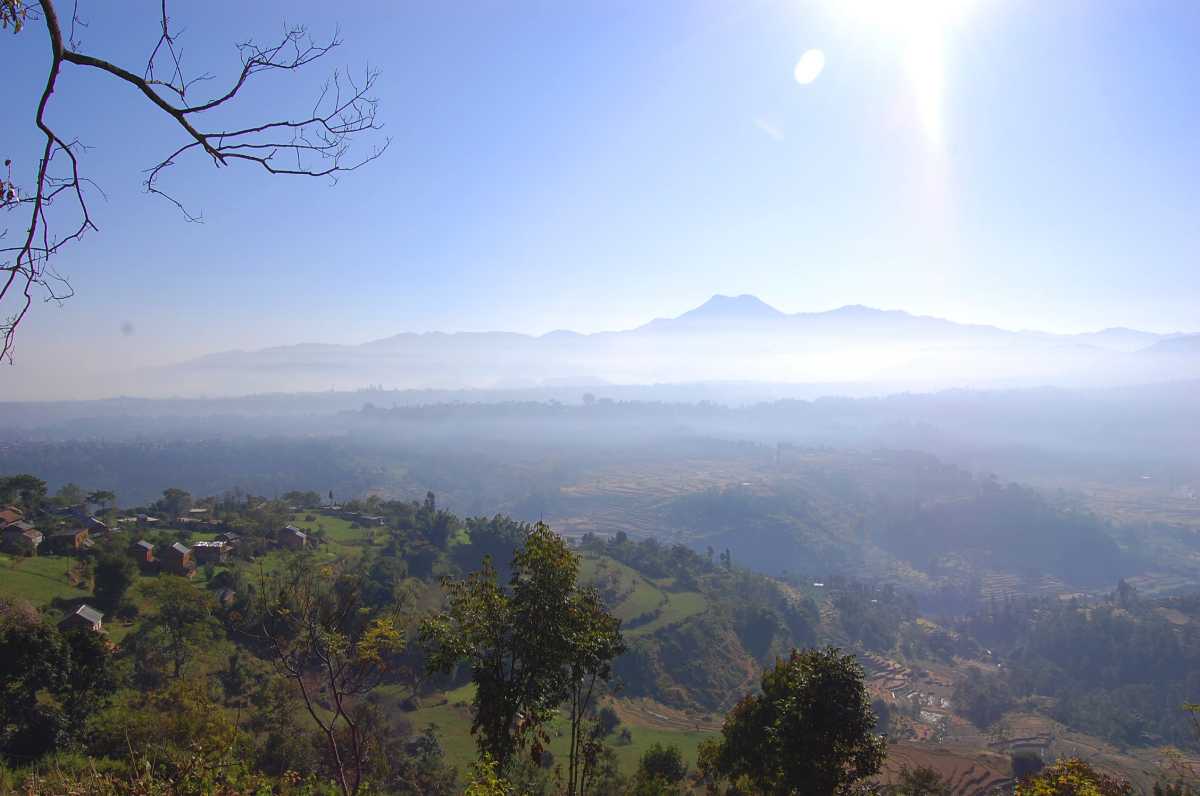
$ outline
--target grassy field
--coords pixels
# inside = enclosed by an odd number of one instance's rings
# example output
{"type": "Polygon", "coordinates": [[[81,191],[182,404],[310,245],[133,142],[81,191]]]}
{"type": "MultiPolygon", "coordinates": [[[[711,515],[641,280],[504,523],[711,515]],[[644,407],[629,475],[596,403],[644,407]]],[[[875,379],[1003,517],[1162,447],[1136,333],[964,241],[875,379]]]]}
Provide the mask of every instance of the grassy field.
{"type": "Polygon", "coordinates": [[[680,592],[667,594],[667,604],[663,606],[661,614],[652,621],[644,625],[625,631],[625,635],[630,638],[635,638],[649,634],[703,612],[707,606],[707,599],[698,592],[680,592]]]}
{"type": "Polygon", "coordinates": [[[609,558],[585,553],[580,562],[580,582],[586,584],[596,583],[603,579],[615,578],[618,584],[618,590],[626,594],[619,603],[609,606],[614,616],[625,621],[665,606],[668,600],[668,595],[630,567],[609,558]]]}
{"type": "MultiPolygon", "coordinates": [[[[417,710],[400,714],[418,733],[431,723],[437,727],[449,762],[464,774],[476,759],[477,751],[474,738],[470,733],[471,717],[470,704],[475,686],[468,685],[429,699],[417,710]]],[[[705,739],[714,736],[711,732],[672,729],[642,724],[627,711],[621,711],[625,717],[624,726],[630,729],[633,742],[622,745],[613,745],[621,770],[627,774],[634,772],[642,755],[654,744],[673,745],[679,748],[688,764],[694,768],[698,744],[705,739]]],[[[569,749],[569,724],[564,716],[552,723],[550,731],[551,739],[550,749],[556,761],[565,763],[569,749]]]]}
{"type": "Polygon", "coordinates": [[[344,519],[316,514],[298,513],[292,516],[292,524],[311,535],[320,529],[324,535],[324,543],[318,549],[326,551],[335,557],[357,558],[362,556],[365,550],[372,545],[371,540],[372,531],[382,539],[387,534],[384,528],[367,529],[354,527],[352,523],[344,519]],[[315,520],[305,520],[306,516],[314,516],[315,520]]]}
{"type": "Polygon", "coordinates": [[[625,622],[656,610],[661,613],[648,623],[624,631],[627,637],[635,638],[649,634],[703,612],[707,606],[707,599],[698,592],[671,592],[666,590],[674,585],[673,579],[664,579],[656,583],[646,578],[626,565],[603,556],[587,554],[582,557],[580,568],[580,580],[584,583],[597,583],[606,580],[618,583],[617,590],[625,595],[621,601],[609,607],[614,615],[625,622]]]}
{"type": "Polygon", "coordinates": [[[62,556],[15,557],[0,553],[0,597],[17,600],[24,600],[38,607],[48,606],[54,599],[59,598],[70,600],[90,596],[91,592],[71,585],[67,576],[67,572],[76,559],[62,556]]]}

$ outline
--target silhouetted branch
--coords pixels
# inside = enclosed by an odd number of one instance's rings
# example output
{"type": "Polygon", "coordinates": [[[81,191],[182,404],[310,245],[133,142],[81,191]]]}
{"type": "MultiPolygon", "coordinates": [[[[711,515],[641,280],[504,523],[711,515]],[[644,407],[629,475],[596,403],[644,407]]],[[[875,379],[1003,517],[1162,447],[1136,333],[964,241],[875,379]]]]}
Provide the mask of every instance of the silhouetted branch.
{"type": "Polygon", "coordinates": [[[272,120],[239,127],[206,127],[203,114],[232,102],[255,75],[270,71],[295,71],[329,54],[342,43],[335,34],[326,42],[316,43],[302,26],[288,28],[277,42],[264,47],[249,40],[236,45],[242,67],[230,87],[208,99],[192,102],[190,95],[196,86],[215,79],[206,73],[187,78],[178,33],[172,30],[167,0],[160,1],[159,37],[140,75],[109,61],[80,51],[75,28],[87,26],[79,19],[78,2],[73,7],[66,44],[54,0],[38,0],[38,10],[25,0],[5,0],[4,23],[18,29],[30,19],[43,20],[50,40],[52,59],[34,121],[45,138],[32,192],[23,197],[11,177],[0,181],[0,209],[30,213],[20,244],[0,250],[0,306],[15,299],[16,310],[0,319],[0,359],[12,359],[15,332],[30,308],[35,293],[40,291],[48,301],[61,301],[73,295],[68,282],[55,273],[49,262],[64,246],[97,229],[91,218],[83,186],[96,187],[80,174],[79,141],[65,142],[46,121],[46,112],[64,63],[97,70],[129,84],[154,106],[173,119],[188,141],[146,171],[144,186],[147,192],[161,196],[177,207],[188,221],[200,221],[200,215],[189,212],[181,201],[159,187],[166,170],[193,149],[205,152],[218,167],[241,161],[271,174],[335,178],[342,172],[353,171],[381,156],[389,144],[387,139],[363,153],[350,154],[355,137],[381,128],[377,120],[378,101],[371,94],[380,73],[368,67],[359,82],[348,72],[335,71],[319,93],[311,113],[292,120],[272,120]],[[69,199],[75,215],[63,235],[55,236],[47,210],[59,199],[69,199]],[[57,161],[63,164],[62,171],[55,171],[57,161]]]}

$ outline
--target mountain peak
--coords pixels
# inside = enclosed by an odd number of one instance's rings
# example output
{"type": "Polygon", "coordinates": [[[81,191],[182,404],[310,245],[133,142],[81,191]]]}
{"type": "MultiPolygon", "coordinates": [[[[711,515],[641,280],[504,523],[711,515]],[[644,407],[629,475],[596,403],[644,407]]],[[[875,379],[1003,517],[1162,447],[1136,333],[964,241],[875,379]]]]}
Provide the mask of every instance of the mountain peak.
{"type": "Polygon", "coordinates": [[[748,294],[733,296],[717,294],[700,306],[681,315],[678,319],[718,319],[739,320],[770,319],[782,317],[784,314],[755,296],[748,294]]]}

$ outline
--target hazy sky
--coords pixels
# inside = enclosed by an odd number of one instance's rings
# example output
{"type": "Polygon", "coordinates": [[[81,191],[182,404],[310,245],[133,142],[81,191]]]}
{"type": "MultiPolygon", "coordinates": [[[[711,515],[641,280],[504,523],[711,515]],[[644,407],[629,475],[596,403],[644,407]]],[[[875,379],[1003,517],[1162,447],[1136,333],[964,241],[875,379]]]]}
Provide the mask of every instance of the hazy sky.
{"type": "MultiPolygon", "coordinates": [[[[323,181],[265,177],[247,168],[215,169],[200,156],[177,167],[168,184],[206,219],[189,225],[168,204],[140,192],[142,171],[183,141],[128,85],[66,65],[51,110],[61,132],[89,144],[84,167],[108,195],[93,202],[100,230],[58,260],[79,294],[63,307],[36,306],[20,335],[16,367],[0,371],[0,391],[25,368],[171,361],[207,351],[308,341],[356,342],[404,331],[501,329],[528,332],[622,328],[689,309],[714,293],[753,293],[789,313],[858,303],[1005,326],[1075,331],[1118,325],[1194,331],[1200,305],[1200,4],[1178,2],[722,2],[254,2],[175,3],[187,65],[226,80],[236,63],[235,40],[276,36],[286,18],[326,35],[339,25],[345,45],[329,62],[264,82],[244,120],[303,113],[331,66],[380,67],[378,94],[391,148],[381,161],[330,188],[323,181]]],[[[26,176],[38,151],[32,113],[48,60],[44,29],[35,22],[19,35],[4,34],[5,155],[26,176]]],[[[155,2],[122,2],[117,17],[84,0],[84,48],[140,71],[156,37],[155,2]]]]}

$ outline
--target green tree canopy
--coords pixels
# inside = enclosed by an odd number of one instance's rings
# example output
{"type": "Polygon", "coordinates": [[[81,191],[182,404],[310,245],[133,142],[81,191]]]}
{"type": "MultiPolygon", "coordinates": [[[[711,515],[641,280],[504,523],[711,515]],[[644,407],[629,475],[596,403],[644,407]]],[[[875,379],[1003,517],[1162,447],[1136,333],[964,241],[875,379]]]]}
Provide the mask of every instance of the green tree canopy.
{"type": "Polygon", "coordinates": [[[158,508],[172,517],[176,517],[188,511],[193,506],[193,499],[191,493],[179,488],[169,488],[163,491],[163,496],[157,503],[158,508]]]}
{"type": "Polygon", "coordinates": [[[577,585],[578,558],[548,526],[538,523],[512,558],[512,575],[506,587],[500,585],[490,559],[485,557],[482,569],[462,580],[444,580],[449,605],[445,612],[422,622],[421,637],[429,652],[428,671],[447,673],[462,662],[469,664],[476,687],[473,730],[479,733],[479,750],[506,769],[518,751],[528,746],[537,757],[546,740],[543,728],[560,704],[582,698],[575,686],[591,671],[606,677],[609,662],[624,649],[618,622],[606,613],[594,591],[577,585]]]}
{"type": "Polygon", "coordinates": [[[0,603],[0,757],[15,763],[22,763],[77,740],[86,718],[116,688],[110,653],[100,634],[84,631],[60,632],[28,604],[0,603]]]}
{"type": "Polygon", "coordinates": [[[129,589],[136,579],[138,574],[137,566],[131,558],[118,552],[113,551],[100,554],[95,566],[94,581],[94,594],[97,605],[106,612],[114,612],[120,607],[129,589]]]}
{"type": "Polygon", "coordinates": [[[727,715],[720,739],[702,755],[710,775],[746,782],[755,793],[831,796],[843,787],[877,773],[884,758],[885,741],[874,733],[876,720],[871,711],[863,671],[853,656],[831,647],[819,650],[794,651],[788,660],[780,660],[762,676],[760,695],[747,696],[727,715]]]}
{"type": "Polygon", "coordinates": [[[137,642],[149,646],[143,651],[155,653],[170,666],[172,677],[179,678],[198,650],[218,637],[220,626],[212,615],[212,597],[185,579],[171,575],[163,575],[155,580],[142,586],[142,592],[157,606],[157,612],[149,617],[139,629],[137,642]]]}
{"type": "Polygon", "coordinates": [[[46,482],[30,474],[18,474],[11,476],[0,478],[0,503],[19,503],[25,511],[32,511],[38,507],[47,494],[47,487],[46,482]]]}
{"type": "Polygon", "coordinates": [[[637,777],[639,781],[647,784],[673,786],[683,781],[687,774],[688,766],[679,749],[673,745],[665,746],[656,742],[644,752],[639,762],[637,777]]]}
{"type": "Polygon", "coordinates": [[[1014,796],[1130,796],[1133,792],[1132,786],[1128,782],[1114,778],[1097,771],[1088,764],[1076,758],[1069,758],[1048,767],[1037,775],[1018,782],[1014,791],[1014,796]]]}

